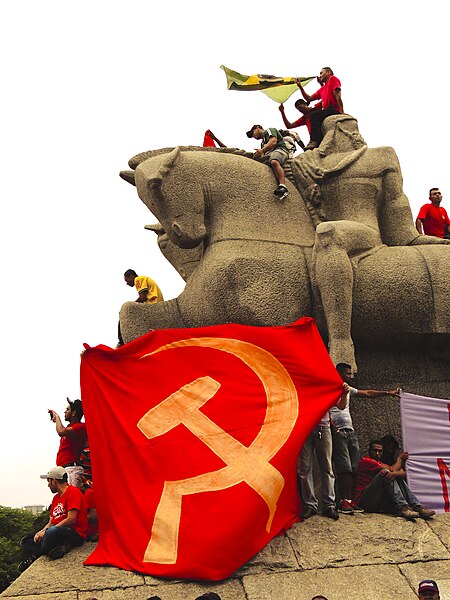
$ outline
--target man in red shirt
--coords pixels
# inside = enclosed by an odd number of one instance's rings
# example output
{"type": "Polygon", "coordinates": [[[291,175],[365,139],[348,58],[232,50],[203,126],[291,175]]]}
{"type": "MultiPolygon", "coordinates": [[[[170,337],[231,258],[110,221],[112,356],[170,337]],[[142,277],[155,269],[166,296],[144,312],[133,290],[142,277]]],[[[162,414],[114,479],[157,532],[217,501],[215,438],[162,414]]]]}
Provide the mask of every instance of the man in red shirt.
{"type": "Polygon", "coordinates": [[[446,211],[443,207],[440,206],[442,199],[442,195],[439,188],[431,188],[429,194],[430,203],[422,206],[416,220],[416,227],[419,233],[422,234],[434,236],[443,239],[446,233],[450,235],[450,220],[446,211]]]}
{"type": "Polygon", "coordinates": [[[48,411],[52,420],[56,426],[56,431],[61,438],[56,460],[57,466],[63,467],[67,473],[69,485],[81,487],[83,483],[83,468],[80,464],[80,454],[87,444],[86,424],[80,420],[83,416],[83,410],[81,400],[70,401],[67,397],[68,406],[65,411],[64,415],[65,421],[70,424],[65,428],[58,414],[52,408],[48,411]]]}
{"type": "Polygon", "coordinates": [[[92,480],[85,478],[81,490],[84,496],[84,503],[87,515],[88,527],[86,539],[89,541],[98,541],[98,516],[96,507],[96,503],[92,480]]]}
{"type": "Polygon", "coordinates": [[[25,559],[19,565],[19,571],[24,571],[37,558],[42,555],[46,555],[51,559],[61,558],[73,547],[77,547],[83,543],[86,537],[88,526],[86,510],[84,505],[82,492],[77,488],[67,484],[67,475],[63,467],[58,466],[49,470],[45,475],[40,475],[41,479],[47,479],[49,489],[55,494],[50,507],[50,517],[48,523],[39,531],[22,539],[21,544],[25,559]]]}
{"type": "Polygon", "coordinates": [[[313,110],[310,114],[311,130],[310,134],[312,138],[304,150],[311,150],[318,147],[323,138],[321,126],[326,117],[333,115],[343,113],[344,109],[341,94],[341,83],[339,79],[335,77],[330,67],[323,67],[317,79],[321,87],[314,94],[310,95],[304,90],[300,80],[295,80],[306,102],[310,102],[314,100],[321,100],[322,105],[322,109],[317,111],[313,110]]]}
{"type": "MultiPolygon", "coordinates": [[[[295,121],[291,123],[287,118],[285,114],[285,109],[283,104],[280,104],[279,107],[284,124],[287,129],[291,129],[299,127],[305,125],[310,133],[311,129],[310,120],[309,114],[313,108],[309,107],[306,101],[302,99],[298,99],[295,103],[295,108],[304,115],[295,121]]],[[[303,142],[301,142],[301,148],[305,149],[303,142]]]]}
{"type": "Polygon", "coordinates": [[[368,455],[363,457],[359,462],[353,501],[367,512],[396,514],[410,520],[420,517],[428,519],[434,515],[435,511],[422,506],[405,481],[404,476],[403,463],[408,457],[407,452],[401,452],[392,467],[381,462],[381,457],[383,453],[383,446],[380,440],[372,440],[369,445],[368,455]]]}

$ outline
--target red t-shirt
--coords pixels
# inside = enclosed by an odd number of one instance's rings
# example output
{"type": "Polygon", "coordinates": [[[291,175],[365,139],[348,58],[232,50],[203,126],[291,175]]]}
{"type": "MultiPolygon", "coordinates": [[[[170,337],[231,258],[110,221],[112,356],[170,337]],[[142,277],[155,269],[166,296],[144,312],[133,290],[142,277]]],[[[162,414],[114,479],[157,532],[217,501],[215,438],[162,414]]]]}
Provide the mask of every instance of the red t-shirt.
{"type": "MultiPolygon", "coordinates": [[[[89,487],[84,494],[84,504],[86,511],[86,515],[89,508],[96,508],[95,497],[93,488],[89,487]]],[[[88,522],[87,537],[91,537],[98,533],[98,524],[88,522]]]]}
{"type": "Polygon", "coordinates": [[[50,514],[53,526],[57,524],[67,517],[69,511],[75,509],[77,510],[77,518],[75,524],[70,526],[82,537],[85,538],[88,529],[87,512],[84,504],[83,495],[80,489],[73,486],[68,485],[62,496],[61,497],[58,493],[54,495],[51,505],[50,514]]]}
{"type": "MultiPolygon", "coordinates": [[[[309,114],[301,117],[292,124],[293,127],[299,127],[303,125],[307,125],[306,126],[310,134],[311,130],[310,119],[309,114]]],[[[320,110],[321,108],[321,104],[319,101],[313,108],[312,106],[312,110],[320,110]]]]}
{"type": "Polygon", "coordinates": [[[364,456],[359,462],[355,486],[354,501],[357,503],[361,497],[363,490],[369,485],[376,474],[381,471],[384,467],[382,463],[373,459],[368,456],[364,456]]]}
{"type": "Polygon", "coordinates": [[[431,203],[422,206],[417,218],[423,220],[423,229],[425,234],[442,238],[444,238],[445,229],[445,225],[450,226],[450,221],[448,215],[445,209],[440,206],[438,207],[431,203]]]}
{"type": "Polygon", "coordinates": [[[306,125],[309,132],[310,134],[311,129],[309,116],[304,115],[304,116],[301,117],[292,124],[294,128],[295,127],[299,127],[305,125],[306,125]]]}
{"type": "Polygon", "coordinates": [[[333,75],[332,75],[324,85],[312,95],[312,99],[316,100],[321,98],[322,104],[322,110],[325,110],[326,108],[333,107],[340,110],[334,95],[334,90],[341,88],[341,83],[339,79],[333,75]]]}
{"type": "Polygon", "coordinates": [[[86,427],[85,422],[77,422],[69,426],[74,432],[69,436],[62,436],[60,439],[60,444],[56,460],[57,466],[64,466],[71,463],[78,462],[82,451],[86,445],[87,440],[86,427]]]}

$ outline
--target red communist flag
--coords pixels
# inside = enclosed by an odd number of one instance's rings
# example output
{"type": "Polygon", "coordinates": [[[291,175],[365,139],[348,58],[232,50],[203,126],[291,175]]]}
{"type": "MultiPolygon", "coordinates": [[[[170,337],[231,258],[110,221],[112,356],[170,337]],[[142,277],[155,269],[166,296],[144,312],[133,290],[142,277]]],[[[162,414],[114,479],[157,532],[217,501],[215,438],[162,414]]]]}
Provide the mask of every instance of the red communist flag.
{"type": "Polygon", "coordinates": [[[290,527],[298,518],[300,508],[296,480],[296,465],[300,448],[313,427],[342,394],[342,384],[312,319],[303,318],[293,325],[274,327],[255,327],[233,324],[191,329],[170,329],[153,331],[116,350],[101,346],[86,349],[81,362],[81,388],[90,445],[99,519],[99,544],[84,564],[109,565],[158,576],[213,580],[224,579],[263,548],[273,537],[290,527]]]}
{"type": "Polygon", "coordinates": [[[203,147],[216,147],[216,145],[211,135],[211,131],[209,130],[207,130],[204,136],[203,147]]]}

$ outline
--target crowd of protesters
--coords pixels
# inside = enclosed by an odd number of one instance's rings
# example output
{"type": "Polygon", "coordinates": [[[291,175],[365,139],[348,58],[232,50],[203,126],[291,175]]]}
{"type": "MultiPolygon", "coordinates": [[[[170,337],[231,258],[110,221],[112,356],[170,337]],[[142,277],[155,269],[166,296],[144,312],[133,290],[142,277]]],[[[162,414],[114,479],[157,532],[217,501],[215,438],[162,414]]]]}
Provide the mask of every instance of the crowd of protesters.
{"type": "MultiPolygon", "coordinates": [[[[317,77],[320,88],[311,95],[306,92],[300,80],[296,80],[297,85],[303,97],[295,102],[294,107],[303,115],[292,122],[287,118],[283,102],[278,106],[286,130],[271,127],[267,129],[258,124],[253,125],[246,133],[247,137],[261,141],[261,148],[256,149],[254,156],[258,158],[266,156],[271,167],[278,184],[274,191],[274,195],[280,200],[284,200],[288,196],[289,192],[285,184],[285,174],[284,165],[293,155],[297,145],[305,151],[310,151],[319,147],[323,138],[322,123],[327,117],[344,113],[344,109],[341,91],[341,82],[334,74],[330,67],[323,67],[317,77]],[[298,134],[290,130],[306,126],[310,137],[309,142],[305,145],[298,134]]],[[[441,206],[442,196],[439,188],[434,187],[429,190],[429,203],[422,206],[416,220],[416,227],[419,234],[428,235],[450,240],[450,219],[444,207],[441,206]]],[[[213,146],[226,147],[209,129],[205,134],[203,146],[213,146]]]]}

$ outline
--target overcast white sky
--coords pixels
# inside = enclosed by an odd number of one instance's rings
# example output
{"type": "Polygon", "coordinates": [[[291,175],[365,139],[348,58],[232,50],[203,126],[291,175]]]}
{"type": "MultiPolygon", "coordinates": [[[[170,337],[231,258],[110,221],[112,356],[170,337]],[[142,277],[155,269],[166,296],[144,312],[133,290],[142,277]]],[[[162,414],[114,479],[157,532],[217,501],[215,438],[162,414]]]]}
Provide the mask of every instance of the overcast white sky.
{"type": "MultiPolygon", "coordinates": [[[[277,127],[283,125],[276,104],[261,93],[228,92],[221,63],[246,75],[260,72],[283,76],[314,75],[329,64],[341,81],[345,111],[358,118],[361,132],[370,146],[390,145],[398,152],[406,189],[415,217],[431,186],[440,186],[448,210],[450,203],[447,100],[448,96],[448,35],[447,2],[434,0],[418,4],[400,0],[368,3],[348,1],[307,3],[230,0],[220,3],[205,0],[161,2],[147,0],[62,2],[58,0],[17,0],[0,4],[0,36],[3,82],[1,99],[2,237],[2,419],[0,483],[0,505],[49,504],[50,494],[38,475],[54,465],[58,439],[46,409],[53,408],[62,414],[66,397],[79,398],[79,354],[83,343],[115,345],[118,312],[122,303],[135,298],[135,292],[122,281],[127,267],[155,278],[167,299],[178,296],[184,283],[159,252],[154,234],[142,226],[156,221],[136,195],[136,190],[118,177],[130,157],[145,150],[174,145],[202,144],[204,130],[211,128],[225,144],[250,150],[256,146],[244,133],[255,122],[277,127]]],[[[286,104],[287,117],[295,119],[294,96],[286,104]]],[[[306,89],[311,93],[318,87],[313,81],[306,89]]],[[[304,128],[298,132],[307,140],[304,128]]]]}

